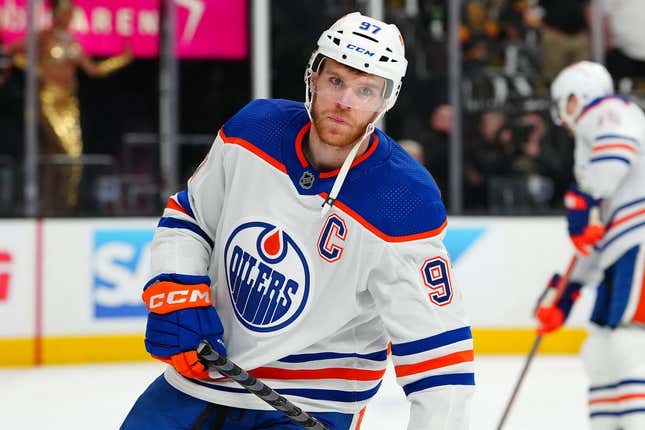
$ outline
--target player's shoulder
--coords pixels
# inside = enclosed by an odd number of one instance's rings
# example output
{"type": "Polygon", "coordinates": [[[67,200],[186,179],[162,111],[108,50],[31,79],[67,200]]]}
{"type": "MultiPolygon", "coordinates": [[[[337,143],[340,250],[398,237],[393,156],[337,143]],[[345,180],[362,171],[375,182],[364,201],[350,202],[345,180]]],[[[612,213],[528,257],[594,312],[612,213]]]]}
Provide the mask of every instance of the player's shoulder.
{"type": "Polygon", "coordinates": [[[234,135],[241,137],[264,131],[268,128],[274,129],[284,123],[288,123],[294,116],[300,115],[305,112],[303,103],[281,99],[257,99],[250,102],[227,121],[223,128],[225,133],[234,135]]]}
{"type": "Polygon", "coordinates": [[[277,150],[282,132],[298,118],[302,119],[307,116],[303,103],[281,99],[257,99],[250,102],[227,121],[222,128],[223,139],[241,139],[254,146],[271,153],[277,150]]]}
{"type": "Polygon", "coordinates": [[[641,134],[645,131],[645,115],[640,107],[626,98],[620,95],[612,95],[605,97],[599,98],[593,101],[586,106],[581,113],[578,120],[578,125],[582,133],[589,135],[590,138],[594,138],[597,133],[605,134],[616,132],[623,134],[629,133],[636,134],[635,138],[640,138],[641,134]]]}
{"type": "Polygon", "coordinates": [[[348,203],[385,239],[392,242],[400,242],[437,236],[443,232],[447,224],[445,207],[442,201],[439,189],[427,169],[414,160],[398,143],[384,133],[377,131],[380,149],[386,155],[369,167],[368,171],[357,180],[352,182],[344,197],[348,199],[348,203]]]}
{"type": "Polygon", "coordinates": [[[584,126],[591,125],[595,126],[602,125],[606,122],[612,123],[620,120],[625,115],[631,117],[644,115],[642,110],[633,102],[621,95],[616,94],[595,99],[585,106],[578,117],[578,123],[584,126]]]}

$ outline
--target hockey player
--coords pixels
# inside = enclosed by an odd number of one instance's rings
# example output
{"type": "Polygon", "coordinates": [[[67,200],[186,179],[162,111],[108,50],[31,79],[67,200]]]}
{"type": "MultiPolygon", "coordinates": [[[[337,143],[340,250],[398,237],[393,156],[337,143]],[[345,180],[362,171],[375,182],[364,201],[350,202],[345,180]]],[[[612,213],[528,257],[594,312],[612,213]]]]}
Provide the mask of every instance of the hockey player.
{"type": "MultiPolygon", "coordinates": [[[[564,323],[583,284],[597,285],[597,295],[591,318],[591,331],[581,354],[590,379],[589,404],[591,428],[595,430],[628,430],[645,429],[645,280],[645,157],[643,147],[645,140],[645,116],[639,107],[613,92],[612,78],[602,65],[584,61],[572,65],[561,71],[552,84],[551,93],[555,109],[555,120],[575,135],[574,168],[576,183],[565,196],[569,234],[578,254],[578,260],[572,271],[560,300],[552,305],[544,303],[538,307],[536,315],[540,323],[540,333],[547,333],[557,329],[564,323]],[[593,221],[591,214],[599,211],[600,221],[593,221]]],[[[545,292],[554,287],[560,278],[555,274],[545,292]]]]}
{"type": "Polygon", "coordinates": [[[453,280],[451,264],[442,240],[446,230],[446,212],[432,177],[395,142],[373,125],[395,104],[407,66],[402,37],[396,27],[357,13],[347,14],[322,34],[305,72],[306,102],[256,99],[223,125],[208,155],[189,181],[187,189],[171,197],[157,228],[152,246],[152,276],[142,295],[149,311],[145,343],[148,353],[172,365],[139,397],[123,424],[122,429],[296,429],[289,419],[217,372],[207,372],[194,351],[203,339],[332,429],[358,429],[367,403],[379,389],[388,359],[389,342],[398,380],[411,404],[408,429],[467,429],[474,384],[472,337],[459,290],[453,280]]]}

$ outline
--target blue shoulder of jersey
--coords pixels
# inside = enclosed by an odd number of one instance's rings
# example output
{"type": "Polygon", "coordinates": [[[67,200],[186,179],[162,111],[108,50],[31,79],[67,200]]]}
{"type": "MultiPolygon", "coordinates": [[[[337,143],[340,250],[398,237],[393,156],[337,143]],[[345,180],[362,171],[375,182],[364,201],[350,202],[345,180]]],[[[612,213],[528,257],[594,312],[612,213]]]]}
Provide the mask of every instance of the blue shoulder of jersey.
{"type": "Polygon", "coordinates": [[[398,241],[435,236],[445,229],[447,216],[438,187],[427,169],[419,164],[397,143],[384,133],[377,131],[380,143],[389,154],[369,166],[356,180],[345,182],[338,199],[359,215],[380,232],[387,240],[398,241]]]}
{"type": "Polygon", "coordinates": [[[249,103],[226,122],[222,128],[224,133],[227,137],[242,138],[275,159],[281,161],[281,143],[280,139],[283,135],[283,131],[292,124],[293,120],[306,114],[303,103],[280,99],[256,99],[249,103]]]}
{"type": "Polygon", "coordinates": [[[586,105],[583,108],[578,116],[578,120],[588,112],[594,108],[599,106],[604,102],[613,100],[622,101],[625,105],[629,105],[631,102],[624,96],[620,94],[613,94],[605,96],[599,97],[592,100],[586,105]]]}

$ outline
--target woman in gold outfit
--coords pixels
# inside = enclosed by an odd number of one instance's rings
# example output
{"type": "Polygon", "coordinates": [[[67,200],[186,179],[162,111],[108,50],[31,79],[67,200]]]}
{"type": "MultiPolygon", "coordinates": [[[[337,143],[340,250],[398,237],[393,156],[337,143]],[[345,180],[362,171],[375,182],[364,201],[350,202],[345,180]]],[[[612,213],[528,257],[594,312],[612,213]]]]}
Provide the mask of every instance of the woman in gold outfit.
{"type": "MultiPolygon", "coordinates": [[[[103,77],[125,66],[131,61],[132,57],[129,46],[123,54],[98,62],[94,61],[87,56],[69,31],[74,6],[70,0],[60,0],[54,4],[53,27],[38,34],[38,62],[40,117],[44,138],[42,154],[46,156],[63,155],[63,163],[58,165],[48,162],[44,163],[42,174],[42,209],[44,214],[61,213],[68,213],[77,206],[82,167],[80,160],[83,150],[81,131],[76,70],[79,66],[89,77],[103,77]]],[[[26,67],[26,41],[22,40],[6,47],[7,54],[13,56],[14,64],[22,68],[26,67]]]]}

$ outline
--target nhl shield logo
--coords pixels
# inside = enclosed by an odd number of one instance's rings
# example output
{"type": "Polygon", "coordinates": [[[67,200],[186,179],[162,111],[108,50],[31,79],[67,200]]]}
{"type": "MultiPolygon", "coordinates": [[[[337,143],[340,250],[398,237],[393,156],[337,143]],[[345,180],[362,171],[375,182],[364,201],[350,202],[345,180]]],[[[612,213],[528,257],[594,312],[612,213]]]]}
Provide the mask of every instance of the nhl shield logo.
{"type": "Polygon", "coordinates": [[[315,177],[314,176],[311,172],[307,171],[305,171],[300,178],[299,181],[300,186],[305,189],[310,189],[313,185],[315,177]]]}
{"type": "Polygon", "coordinates": [[[241,224],[231,233],[225,245],[224,256],[230,298],[237,318],[246,328],[256,333],[268,333],[280,330],[292,324],[302,313],[306,306],[310,291],[310,273],[306,258],[298,245],[288,233],[267,222],[253,221],[241,224]]]}

